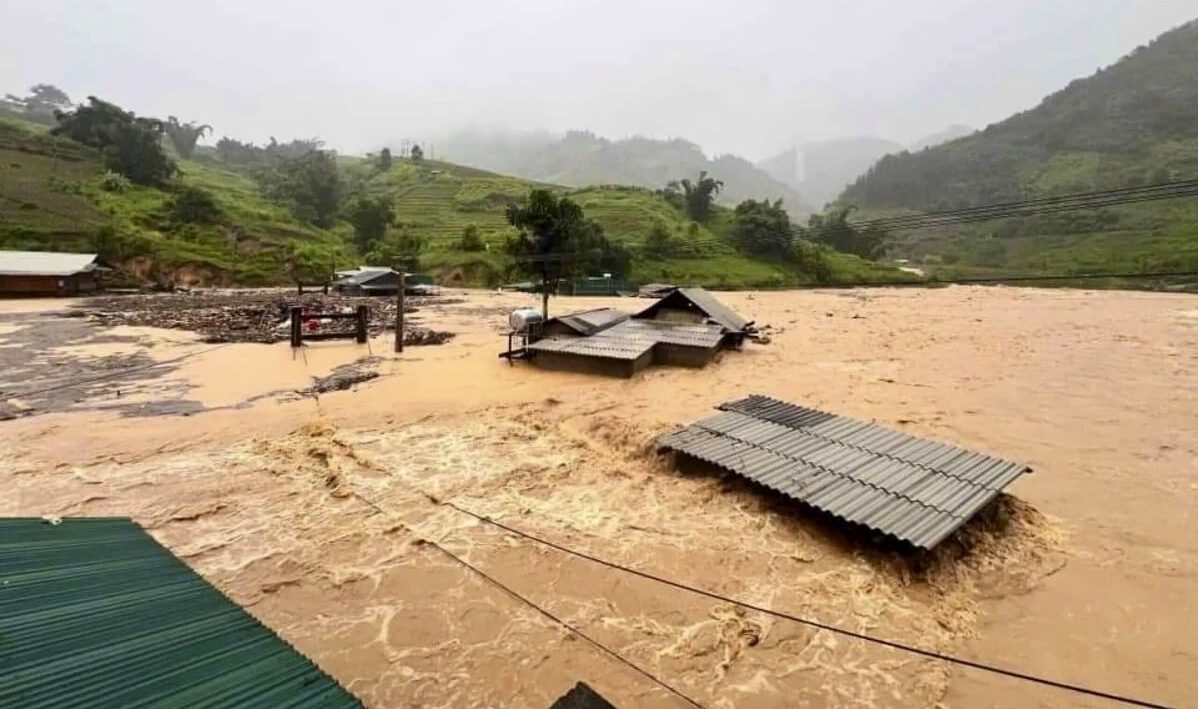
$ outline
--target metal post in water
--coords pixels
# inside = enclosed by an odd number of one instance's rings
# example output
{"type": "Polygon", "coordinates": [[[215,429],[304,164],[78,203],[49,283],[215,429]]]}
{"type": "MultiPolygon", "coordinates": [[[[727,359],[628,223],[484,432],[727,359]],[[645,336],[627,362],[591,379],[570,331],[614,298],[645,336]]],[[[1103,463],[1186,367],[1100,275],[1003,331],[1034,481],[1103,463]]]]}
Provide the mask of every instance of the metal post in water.
{"type": "Polygon", "coordinates": [[[302,308],[299,306],[292,306],[289,311],[290,317],[290,339],[291,347],[296,348],[302,346],[302,329],[301,316],[302,308]]]}
{"type": "Polygon", "coordinates": [[[404,325],[404,314],[406,283],[406,275],[402,268],[399,277],[399,285],[397,295],[396,331],[395,348],[395,352],[399,353],[403,353],[404,325]]]}
{"type": "Polygon", "coordinates": [[[365,305],[359,305],[357,309],[356,332],[356,341],[359,343],[366,343],[368,339],[368,331],[369,307],[365,305]]]}

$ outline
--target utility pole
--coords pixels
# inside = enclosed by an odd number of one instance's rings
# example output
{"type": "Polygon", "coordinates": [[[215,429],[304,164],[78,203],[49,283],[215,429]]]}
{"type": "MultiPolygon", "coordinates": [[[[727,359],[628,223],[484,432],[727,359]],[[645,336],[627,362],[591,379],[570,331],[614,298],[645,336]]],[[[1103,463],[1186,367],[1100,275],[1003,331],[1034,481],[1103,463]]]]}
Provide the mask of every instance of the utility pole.
{"type": "Polygon", "coordinates": [[[406,276],[405,269],[401,268],[399,275],[399,285],[397,293],[397,307],[394,351],[398,353],[403,353],[404,327],[404,314],[406,283],[406,276]]]}

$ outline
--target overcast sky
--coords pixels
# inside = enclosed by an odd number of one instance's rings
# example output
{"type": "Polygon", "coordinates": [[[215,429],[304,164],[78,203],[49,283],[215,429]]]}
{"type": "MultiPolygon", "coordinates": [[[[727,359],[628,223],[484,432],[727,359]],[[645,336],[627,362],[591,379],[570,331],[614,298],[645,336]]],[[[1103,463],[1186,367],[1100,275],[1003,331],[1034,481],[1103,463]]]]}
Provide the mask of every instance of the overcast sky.
{"type": "Polygon", "coordinates": [[[0,0],[0,92],[20,93],[34,82],[56,83],[78,101],[92,93],[143,114],[209,122],[220,134],[251,140],[319,136],[342,152],[363,152],[409,137],[425,141],[462,127],[565,130],[586,128],[605,136],[685,137],[712,153],[734,152],[755,160],[802,140],[869,134],[906,143],[957,122],[979,127],[1031,106],[1075,77],[1088,75],[1172,27],[1198,16],[1194,0],[935,0],[810,2],[606,0],[190,0],[0,0]]]}

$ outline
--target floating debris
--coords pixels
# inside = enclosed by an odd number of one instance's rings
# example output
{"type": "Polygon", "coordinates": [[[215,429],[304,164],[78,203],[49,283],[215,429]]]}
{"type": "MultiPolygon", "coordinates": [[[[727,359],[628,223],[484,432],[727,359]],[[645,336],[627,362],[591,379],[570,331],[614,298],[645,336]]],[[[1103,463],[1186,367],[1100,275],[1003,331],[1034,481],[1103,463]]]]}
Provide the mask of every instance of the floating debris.
{"type": "MultiPolygon", "coordinates": [[[[288,293],[277,290],[263,291],[227,291],[111,296],[89,299],[69,316],[90,318],[106,326],[123,325],[145,326],[196,332],[208,343],[247,342],[270,344],[288,339],[288,308],[298,305],[318,312],[351,311],[360,305],[370,306],[369,333],[375,336],[394,329],[396,306],[394,298],[288,293]]],[[[409,320],[414,336],[405,337],[405,345],[441,344],[453,335],[423,328],[409,320]]],[[[458,302],[442,298],[408,296],[405,305],[405,314],[418,312],[425,303],[435,300],[439,304],[458,302]]]]}

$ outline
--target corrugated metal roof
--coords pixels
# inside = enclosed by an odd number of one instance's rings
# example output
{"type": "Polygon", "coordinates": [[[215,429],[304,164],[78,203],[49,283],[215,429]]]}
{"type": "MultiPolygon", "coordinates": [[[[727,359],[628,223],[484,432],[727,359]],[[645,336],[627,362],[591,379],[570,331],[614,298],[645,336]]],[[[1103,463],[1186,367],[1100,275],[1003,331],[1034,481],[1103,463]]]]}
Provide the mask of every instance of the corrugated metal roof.
{"type": "Polygon", "coordinates": [[[528,345],[528,349],[537,352],[552,352],[582,356],[624,360],[635,360],[656,344],[654,340],[631,338],[608,338],[601,335],[589,337],[565,336],[544,338],[528,345]]]}
{"type": "Polygon", "coordinates": [[[95,262],[98,255],[60,252],[0,251],[0,275],[28,275],[67,276],[94,270],[97,266],[95,262]]]}
{"type": "Polygon", "coordinates": [[[0,519],[0,706],[23,707],[168,706],[357,707],[362,705],[322,671],[215,589],[128,519],[67,519],[56,525],[37,519],[0,519]]]}
{"type": "Polygon", "coordinates": [[[717,325],[625,320],[589,336],[556,336],[544,338],[528,345],[530,350],[629,360],[634,360],[659,343],[704,348],[713,348],[719,345],[724,336],[722,328],[717,325]]]}
{"type": "Polygon", "coordinates": [[[724,337],[723,329],[719,325],[699,324],[688,324],[649,320],[628,320],[600,334],[604,336],[637,336],[651,338],[656,342],[697,347],[717,347],[724,337]]]}
{"type": "Polygon", "coordinates": [[[630,315],[614,308],[606,307],[582,311],[552,318],[549,322],[559,322],[569,327],[580,335],[587,336],[597,333],[629,319],[630,315]]]}
{"type": "Polygon", "coordinates": [[[683,288],[678,291],[706,313],[713,320],[731,331],[743,331],[750,323],[730,308],[718,300],[710,293],[700,288],[683,288]]]}
{"type": "Polygon", "coordinates": [[[609,702],[584,682],[578,682],[575,686],[551,705],[548,709],[617,709],[614,705],[609,702]]]}
{"type": "Polygon", "coordinates": [[[398,273],[392,269],[379,267],[362,267],[357,270],[348,272],[340,272],[342,273],[334,285],[347,286],[355,285],[362,286],[378,279],[386,277],[398,284],[398,273]]]}
{"type": "Polygon", "coordinates": [[[639,319],[653,319],[661,309],[678,309],[679,305],[689,305],[699,310],[709,321],[717,323],[730,332],[744,332],[752,324],[722,303],[711,294],[700,288],[680,288],[666,293],[663,297],[632,317],[639,319]]]}
{"type": "Polygon", "coordinates": [[[717,465],[833,515],[926,548],[932,548],[972,517],[1018,476],[1030,470],[1027,465],[908,435],[899,431],[756,395],[719,406],[722,412],[662,438],[661,446],[717,465]]]}

